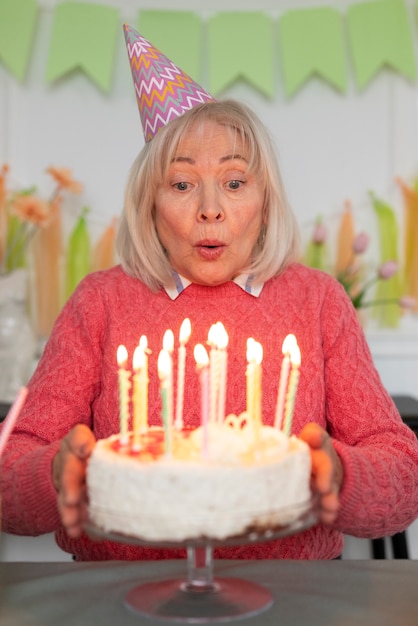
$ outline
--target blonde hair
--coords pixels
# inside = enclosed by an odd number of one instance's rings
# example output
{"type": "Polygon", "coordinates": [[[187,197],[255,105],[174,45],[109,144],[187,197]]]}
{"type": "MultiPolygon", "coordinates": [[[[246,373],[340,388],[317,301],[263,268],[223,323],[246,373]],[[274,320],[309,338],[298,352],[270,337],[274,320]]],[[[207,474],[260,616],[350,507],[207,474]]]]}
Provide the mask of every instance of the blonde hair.
{"type": "Polygon", "coordinates": [[[155,198],[158,187],[163,183],[168,168],[182,139],[192,126],[209,120],[231,128],[249,148],[249,168],[258,176],[264,191],[264,223],[249,267],[241,268],[243,272],[251,273],[256,281],[266,281],[284,270],[290,262],[297,260],[299,251],[299,235],[295,218],[286,198],[277,160],[268,132],[256,115],[244,104],[231,100],[204,103],[194,108],[182,116],[172,121],[145,145],[132,165],[126,186],[124,208],[117,233],[117,251],[123,268],[128,274],[139,278],[153,290],[173,285],[173,272],[157,233],[155,225],[155,198]]]}

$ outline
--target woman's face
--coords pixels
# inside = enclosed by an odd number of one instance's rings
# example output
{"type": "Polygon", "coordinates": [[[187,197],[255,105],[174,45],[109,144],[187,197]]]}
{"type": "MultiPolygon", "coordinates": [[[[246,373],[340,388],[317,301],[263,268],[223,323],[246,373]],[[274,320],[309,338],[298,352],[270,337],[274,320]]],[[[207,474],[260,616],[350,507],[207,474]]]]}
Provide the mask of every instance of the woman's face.
{"type": "Polygon", "coordinates": [[[173,160],[169,166],[167,176],[162,186],[158,189],[155,202],[157,231],[173,268],[183,276],[193,282],[205,285],[217,285],[233,279],[248,265],[263,222],[264,195],[260,182],[248,169],[248,151],[239,138],[228,128],[213,122],[206,121],[202,127],[191,129],[182,141],[173,160]]]}

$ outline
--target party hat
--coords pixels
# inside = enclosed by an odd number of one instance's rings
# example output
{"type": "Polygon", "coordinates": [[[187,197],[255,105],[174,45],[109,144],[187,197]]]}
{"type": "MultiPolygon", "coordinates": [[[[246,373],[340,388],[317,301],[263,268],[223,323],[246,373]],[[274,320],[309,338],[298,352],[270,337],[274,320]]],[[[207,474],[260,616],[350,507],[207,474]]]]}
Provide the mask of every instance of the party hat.
{"type": "Polygon", "coordinates": [[[215,99],[135,30],[131,26],[124,24],[124,33],[136,94],[137,101],[146,142],[150,141],[160,129],[167,125],[171,120],[182,115],[189,110],[207,101],[214,101],[215,99]]]}

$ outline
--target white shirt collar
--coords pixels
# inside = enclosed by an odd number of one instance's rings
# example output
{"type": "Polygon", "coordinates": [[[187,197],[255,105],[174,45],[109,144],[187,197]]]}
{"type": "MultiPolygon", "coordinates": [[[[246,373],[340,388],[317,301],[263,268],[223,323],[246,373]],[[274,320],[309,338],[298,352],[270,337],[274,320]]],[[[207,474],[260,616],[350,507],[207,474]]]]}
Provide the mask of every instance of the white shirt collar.
{"type": "MultiPolygon", "coordinates": [[[[264,282],[259,283],[253,282],[252,276],[248,274],[240,274],[232,281],[235,283],[247,293],[255,297],[259,296],[264,285],[264,282]]],[[[172,300],[175,300],[182,291],[188,287],[192,282],[174,271],[173,275],[175,280],[175,285],[172,287],[166,287],[164,288],[166,292],[172,300]]]]}

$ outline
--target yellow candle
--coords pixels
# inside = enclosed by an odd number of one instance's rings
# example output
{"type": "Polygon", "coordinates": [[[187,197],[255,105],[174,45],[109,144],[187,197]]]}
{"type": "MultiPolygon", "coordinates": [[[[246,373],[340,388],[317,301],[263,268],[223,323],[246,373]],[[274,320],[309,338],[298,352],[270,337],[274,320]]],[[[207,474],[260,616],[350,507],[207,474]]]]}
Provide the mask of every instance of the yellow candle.
{"type": "Polygon", "coordinates": [[[186,345],[190,337],[191,331],[191,326],[190,319],[186,318],[183,322],[180,328],[179,339],[180,345],[178,351],[178,361],[177,384],[176,407],[176,411],[175,426],[177,430],[181,430],[183,427],[183,415],[184,393],[185,368],[186,358],[186,345]]]}
{"type": "Polygon", "coordinates": [[[140,430],[141,434],[146,433],[148,428],[148,387],[149,383],[148,366],[148,356],[149,352],[148,345],[148,341],[146,336],[142,335],[139,341],[139,345],[142,349],[144,354],[144,364],[142,369],[141,384],[141,400],[142,404],[141,419],[140,430]]]}
{"type": "Polygon", "coordinates": [[[120,443],[125,446],[128,442],[128,427],[129,405],[129,392],[131,385],[129,378],[130,378],[130,373],[126,370],[126,366],[128,355],[125,345],[119,345],[117,352],[118,373],[119,391],[120,423],[120,443]]]}
{"type": "Polygon", "coordinates": [[[133,357],[133,368],[134,372],[133,379],[133,450],[140,450],[140,439],[141,431],[143,431],[144,415],[143,416],[144,410],[143,397],[145,392],[144,385],[144,376],[145,352],[141,346],[136,346],[133,357]]]}
{"type": "Polygon", "coordinates": [[[285,338],[282,345],[282,351],[283,357],[281,367],[279,382],[275,419],[275,428],[281,429],[283,424],[285,400],[287,391],[290,367],[290,352],[293,346],[297,345],[296,337],[292,334],[288,334],[285,338]]]}
{"type": "Polygon", "coordinates": [[[261,364],[263,356],[263,349],[261,344],[257,342],[252,338],[248,338],[247,343],[247,360],[248,364],[246,373],[247,377],[247,412],[255,429],[255,434],[258,436],[262,418],[261,413],[261,364]]]}
{"type": "Polygon", "coordinates": [[[283,430],[286,435],[290,437],[291,431],[294,406],[300,374],[301,355],[298,345],[293,346],[290,354],[291,368],[288,389],[286,397],[284,422],[283,426],[283,430]]]}

